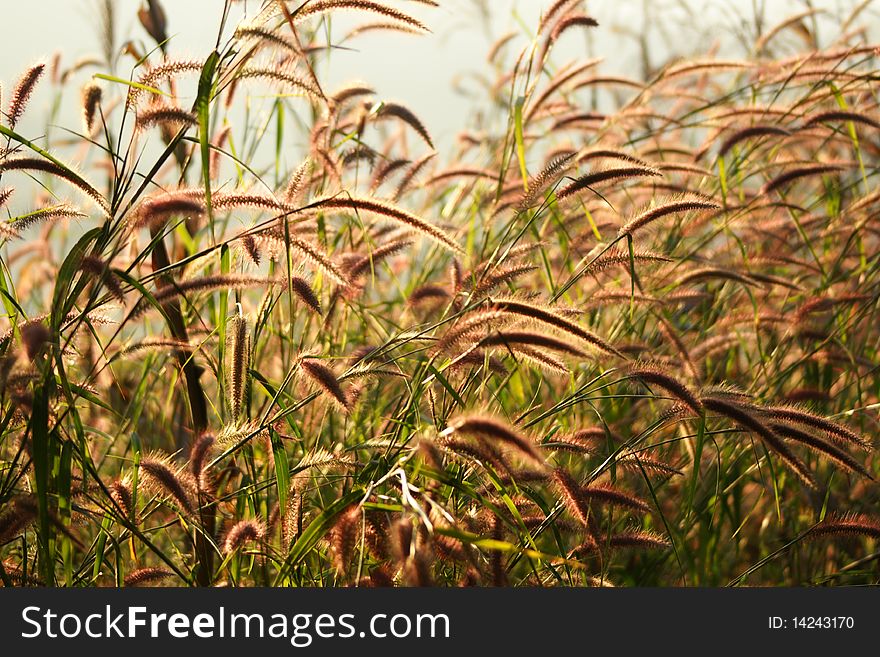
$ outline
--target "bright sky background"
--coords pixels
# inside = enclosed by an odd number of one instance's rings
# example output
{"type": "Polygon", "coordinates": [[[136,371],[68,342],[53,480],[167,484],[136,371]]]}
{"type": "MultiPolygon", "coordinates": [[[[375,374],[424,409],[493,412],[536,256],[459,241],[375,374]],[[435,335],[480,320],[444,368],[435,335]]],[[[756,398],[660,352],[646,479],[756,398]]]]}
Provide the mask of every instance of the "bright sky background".
{"type": "MultiPolygon", "coordinates": [[[[488,47],[498,36],[513,29],[521,32],[516,48],[526,44],[542,10],[550,6],[553,0],[440,0],[441,8],[431,8],[409,0],[386,0],[391,4],[416,16],[432,28],[432,34],[424,37],[383,33],[360,37],[350,44],[358,50],[336,51],[319,67],[319,75],[328,89],[355,78],[369,82],[385,99],[403,101],[423,119],[442,151],[486,100],[467,97],[460,89],[478,91],[473,74],[490,74],[485,57],[488,47]]],[[[720,45],[719,56],[741,56],[735,27],[752,14],[752,6],[762,0],[595,0],[586,4],[602,26],[589,32],[590,45],[584,31],[573,30],[563,38],[553,54],[559,63],[585,56],[604,56],[603,73],[639,76],[641,64],[639,46],[631,34],[647,33],[650,50],[660,59],[672,50],[685,54],[704,51],[716,42],[720,45]]],[[[79,57],[100,52],[96,0],[4,0],[3,5],[4,26],[0,50],[0,74],[6,103],[8,90],[22,71],[37,59],[62,50],[66,66],[79,57]]],[[[172,37],[171,50],[173,54],[203,59],[214,45],[223,0],[164,0],[172,37]]],[[[118,40],[147,38],[135,15],[141,0],[115,0],[118,40]]],[[[766,0],[769,26],[805,7],[804,0],[766,0]]],[[[373,20],[358,12],[347,12],[333,23],[334,38],[342,37],[353,25],[373,20]]],[[[74,96],[63,104],[58,123],[78,127],[78,98],[74,96]]],[[[44,121],[52,96],[44,90],[35,99],[30,115],[44,121]]],[[[813,5],[839,14],[855,4],[850,0],[814,0],[813,5]]],[[[261,4],[256,0],[236,3],[236,12],[256,12],[261,4]]],[[[820,25],[820,33],[830,35],[837,29],[830,13],[820,25]]],[[[21,129],[42,132],[46,124],[24,121],[21,129]]],[[[879,23],[876,8],[870,8],[861,21],[879,23]]],[[[76,86],[67,93],[78,94],[76,86]]]]}

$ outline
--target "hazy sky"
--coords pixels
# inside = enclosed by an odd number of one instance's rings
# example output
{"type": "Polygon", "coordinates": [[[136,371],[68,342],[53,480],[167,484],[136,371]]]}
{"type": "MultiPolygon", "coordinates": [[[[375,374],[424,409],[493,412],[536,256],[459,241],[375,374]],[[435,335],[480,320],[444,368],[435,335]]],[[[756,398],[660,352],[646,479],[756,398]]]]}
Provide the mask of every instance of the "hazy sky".
{"type": "MultiPolygon", "coordinates": [[[[488,72],[485,56],[490,43],[498,36],[513,29],[521,33],[516,49],[527,43],[539,15],[553,0],[440,0],[441,8],[431,8],[409,0],[388,0],[390,4],[412,13],[434,30],[427,37],[381,33],[360,37],[349,45],[357,50],[337,50],[319,66],[319,74],[328,89],[355,78],[369,82],[384,99],[403,101],[422,117],[441,149],[448,146],[480,105],[480,98],[468,98],[454,88],[476,91],[478,82],[467,74],[488,72]]],[[[647,24],[650,49],[659,59],[675,48],[683,54],[707,48],[717,40],[724,55],[737,41],[735,28],[751,11],[754,0],[595,0],[586,4],[602,26],[590,31],[591,45],[583,33],[566,35],[554,52],[560,62],[589,55],[605,57],[603,72],[639,77],[641,69],[640,50],[631,34],[641,34],[647,24]],[[645,20],[644,6],[653,14],[645,20]]],[[[4,26],[0,60],[0,80],[7,91],[23,69],[39,58],[61,50],[66,65],[83,56],[100,52],[97,0],[3,0],[4,26]]],[[[163,0],[169,19],[172,54],[203,59],[213,46],[224,0],[163,0]]],[[[146,35],[135,17],[140,0],[115,0],[118,45],[128,37],[146,41],[146,35]]],[[[766,0],[770,24],[804,8],[803,0],[766,0]]],[[[370,20],[353,11],[332,22],[334,39],[343,36],[353,25],[370,20]]],[[[66,103],[58,122],[76,126],[78,100],[66,103]]],[[[812,5],[836,11],[853,4],[850,0],[815,0],[812,5]]],[[[260,2],[253,0],[236,4],[236,12],[257,12],[260,2]]],[[[47,110],[51,97],[44,92],[33,101],[47,110]]],[[[23,129],[41,130],[45,123],[35,123],[23,122],[23,129]]],[[[119,74],[124,77],[133,60],[126,57],[119,74]]],[[[81,85],[95,69],[91,69],[76,82],[81,85]]],[[[45,122],[46,112],[31,111],[45,122]]],[[[827,34],[834,28],[826,22],[827,34]]]]}

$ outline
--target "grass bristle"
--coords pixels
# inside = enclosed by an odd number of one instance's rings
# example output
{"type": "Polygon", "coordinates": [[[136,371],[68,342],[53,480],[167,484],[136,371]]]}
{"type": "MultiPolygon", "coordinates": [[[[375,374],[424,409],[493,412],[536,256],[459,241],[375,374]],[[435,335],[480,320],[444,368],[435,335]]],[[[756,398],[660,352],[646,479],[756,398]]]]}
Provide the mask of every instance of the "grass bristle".
{"type": "Polygon", "coordinates": [[[831,538],[838,537],[859,536],[880,539],[880,520],[874,517],[863,514],[846,514],[842,515],[831,515],[821,522],[815,525],[809,532],[808,536],[812,538],[819,537],[827,537],[831,538]]]}
{"type": "Polygon", "coordinates": [[[223,542],[223,550],[226,555],[231,554],[245,547],[249,543],[259,542],[265,536],[266,530],[265,526],[262,522],[255,520],[241,520],[232,526],[227,533],[223,542]]]}
{"type": "Polygon", "coordinates": [[[543,467],[545,462],[543,454],[534,442],[522,436],[516,431],[502,422],[494,418],[486,416],[472,416],[455,420],[446,432],[467,435],[473,435],[481,439],[502,443],[533,462],[543,467]]]}
{"type": "Polygon", "coordinates": [[[710,210],[721,207],[714,202],[698,198],[681,198],[662,203],[652,208],[645,210],[627,221],[619,230],[618,236],[631,235],[637,231],[642,229],[658,219],[671,214],[710,210]]]}
{"type": "Polygon", "coordinates": [[[347,412],[351,406],[351,401],[339,382],[336,376],[330,368],[312,358],[304,358],[299,365],[302,369],[330,398],[334,400],[340,409],[347,412]]]}
{"type": "Polygon", "coordinates": [[[26,108],[36,86],[45,71],[46,63],[37,63],[26,71],[19,80],[13,90],[12,94],[6,114],[10,127],[14,128],[23,115],[26,108]]]}
{"type": "Polygon", "coordinates": [[[145,130],[158,125],[168,126],[174,128],[179,128],[192,126],[198,123],[195,115],[191,112],[175,106],[167,104],[155,104],[138,111],[136,121],[137,127],[141,130],[145,130]]]}
{"type": "Polygon", "coordinates": [[[318,13],[327,12],[342,9],[347,9],[363,11],[373,13],[396,20],[425,32],[429,31],[427,27],[416,19],[398,10],[380,3],[369,0],[315,0],[301,6],[296,15],[299,20],[318,13]]]}
{"type": "Polygon", "coordinates": [[[721,414],[731,419],[744,428],[758,435],[769,450],[773,452],[810,488],[816,488],[817,484],[814,477],[803,462],[797,458],[780,438],[750,410],[717,396],[707,396],[701,400],[707,410],[721,414]]]}
{"type": "Polygon", "coordinates": [[[138,3],[126,21],[120,0],[90,0],[100,36],[92,49],[75,29],[62,34],[43,66],[21,60],[23,51],[48,45],[44,2],[18,3],[5,56],[15,76],[0,91],[0,576],[4,586],[87,587],[156,586],[325,588],[367,586],[863,586],[877,584],[879,453],[880,137],[875,12],[869,0],[827,1],[786,13],[769,2],[738,2],[735,11],[702,11],[697,2],[635,3],[625,11],[585,0],[506,3],[492,0],[296,0],[205,3],[189,26],[161,0],[138,3]]]}
{"type": "Polygon", "coordinates": [[[251,339],[248,319],[242,315],[239,306],[239,312],[231,317],[227,322],[226,329],[225,362],[227,403],[232,420],[237,421],[243,413],[247,391],[251,356],[251,339]]]}
{"type": "Polygon", "coordinates": [[[703,405],[687,384],[667,373],[661,365],[648,362],[637,362],[627,368],[628,375],[641,381],[646,384],[662,388],[687,405],[693,410],[700,414],[703,405]]]}
{"type": "Polygon", "coordinates": [[[492,306],[501,311],[528,318],[540,323],[552,326],[579,339],[604,352],[621,357],[623,356],[610,344],[598,336],[567,319],[551,311],[536,305],[515,299],[495,299],[492,306]]]}
{"type": "Polygon", "coordinates": [[[181,510],[191,514],[194,510],[190,494],[181,474],[175,471],[169,464],[167,457],[159,455],[150,455],[143,458],[139,467],[142,478],[154,491],[169,497],[176,503],[181,510]]]}
{"type": "Polygon", "coordinates": [[[130,572],[124,579],[124,587],[133,587],[148,586],[169,578],[175,577],[174,573],[166,569],[154,567],[146,567],[130,572]]]}
{"type": "Polygon", "coordinates": [[[98,116],[98,112],[102,97],[102,89],[97,83],[93,82],[86,85],[81,92],[82,100],[82,107],[83,127],[86,135],[91,135],[97,127],[96,120],[98,116]]]}
{"type": "Polygon", "coordinates": [[[627,180],[644,177],[662,177],[662,173],[655,168],[638,166],[620,167],[601,170],[579,177],[575,181],[560,188],[556,193],[558,199],[563,199],[585,190],[590,191],[593,186],[613,180],[627,180]]]}
{"type": "Polygon", "coordinates": [[[404,210],[389,203],[380,200],[342,196],[320,199],[315,201],[311,204],[317,208],[340,209],[347,209],[366,212],[389,218],[429,237],[439,244],[456,253],[462,253],[462,249],[445,232],[420,218],[404,210]]]}

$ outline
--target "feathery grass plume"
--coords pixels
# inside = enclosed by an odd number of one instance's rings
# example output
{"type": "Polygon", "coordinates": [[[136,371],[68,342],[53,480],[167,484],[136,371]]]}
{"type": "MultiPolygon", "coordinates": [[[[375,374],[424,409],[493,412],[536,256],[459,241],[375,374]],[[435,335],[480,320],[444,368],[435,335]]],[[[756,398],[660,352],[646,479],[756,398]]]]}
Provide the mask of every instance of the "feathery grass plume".
{"type": "Polygon", "coordinates": [[[37,506],[31,501],[21,498],[17,498],[5,504],[6,508],[0,515],[0,545],[5,544],[26,530],[28,526],[36,520],[37,516],[37,506]]]}
{"type": "Polygon", "coordinates": [[[555,74],[543,91],[530,103],[525,115],[526,121],[530,121],[537,113],[560,88],[574,79],[579,75],[590,69],[595,67],[603,61],[601,58],[595,58],[571,67],[567,66],[562,68],[559,72],[555,74]]]}
{"type": "Polygon", "coordinates": [[[105,198],[93,187],[68,167],[61,166],[51,161],[43,159],[26,157],[17,157],[0,160],[0,173],[8,171],[39,171],[60,178],[77,188],[92,200],[103,211],[105,215],[109,215],[109,207],[105,198]]]}
{"type": "Polygon", "coordinates": [[[497,472],[513,473],[515,470],[501,452],[492,445],[484,443],[478,444],[466,439],[460,439],[440,435],[437,443],[446,451],[456,456],[464,456],[485,466],[490,466],[497,472]]]}
{"type": "Polygon", "coordinates": [[[192,351],[197,346],[187,341],[178,340],[166,338],[150,338],[134,343],[118,351],[119,356],[126,356],[147,351],[163,351],[167,350],[176,351],[192,351]]]}
{"type": "Polygon", "coordinates": [[[251,356],[251,340],[249,322],[242,312],[240,304],[237,304],[238,308],[237,313],[227,319],[226,330],[227,330],[224,354],[225,358],[224,368],[226,376],[226,385],[227,403],[232,421],[237,421],[243,414],[248,385],[251,356]]]}
{"type": "Polygon", "coordinates": [[[702,409],[702,405],[698,398],[685,383],[666,373],[667,368],[659,364],[645,361],[639,361],[629,366],[626,371],[629,376],[636,378],[645,384],[657,386],[665,390],[699,414],[702,409]]]}
{"type": "Polygon", "coordinates": [[[617,180],[644,177],[662,177],[662,173],[655,168],[651,167],[632,166],[628,167],[611,168],[597,171],[587,174],[576,179],[571,183],[558,190],[556,194],[557,198],[561,200],[589,188],[594,185],[612,180],[617,180]]]}
{"type": "Polygon", "coordinates": [[[752,68],[754,66],[751,62],[731,60],[711,60],[686,61],[682,63],[672,65],[663,72],[662,77],[665,80],[675,77],[690,74],[744,70],[752,68]]]}
{"type": "Polygon", "coordinates": [[[351,279],[354,280],[367,273],[377,266],[382,261],[396,254],[412,245],[412,241],[404,238],[390,241],[375,248],[366,255],[360,256],[345,267],[346,272],[351,279]]]}
{"type": "Polygon", "coordinates": [[[814,114],[806,118],[804,122],[804,127],[810,127],[822,123],[837,121],[843,121],[863,124],[872,127],[876,129],[880,129],[880,121],[859,112],[838,110],[833,110],[814,114]]]}
{"type": "Polygon", "coordinates": [[[542,45],[540,53],[536,60],[539,67],[543,67],[547,60],[549,54],[558,39],[569,29],[575,27],[583,27],[587,28],[598,27],[599,23],[593,18],[583,13],[569,13],[564,15],[556,22],[542,45]]]}
{"type": "Polygon", "coordinates": [[[546,11],[542,11],[538,27],[538,33],[543,33],[549,25],[551,25],[555,19],[574,9],[575,4],[579,4],[581,0],[556,0],[546,11]]]}
{"type": "Polygon", "coordinates": [[[14,188],[2,188],[0,191],[0,208],[2,208],[8,201],[14,192],[14,188]]]}
{"type": "Polygon", "coordinates": [[[623,358],[622,354],[605,340],[575,323],[551,311],[534,304],[525,301],[509,298],[492,300],[492,308],[504,312],[531,319],[540,323],[549,325],[578,338],[604,352],[623,358]]]}
{"type": "MultiPolygon", "coordinates": [[[[312,288],[306,280],[300,277],[292,276],[289,281],[291,290],[302,303],[306,305],[313,313],[321,315],[321,306],[320,301],[312,288]]],[[[285,278],[280,281],[285,287],[288,282],[285,278]]]]}
{"type": "Polygon", "coordinates": [[[418,35],[423,35],[424,32],[400,23],[386,22],[373,22],[371,23],[363,24],[356,27],[351,30],[343,37],[342,42],[348,41],[360,35],[373,32],[382,31],[390,31],[407,34],[418,35]]]}
{"type": "Polygon", "coordinates": [[[287,504],[281,519],[281,527],[283,545],[287,551],[299,534],[300,518],[302,511],[302,497],[301,492],[297,487],[297,480],[293,480],[287,499],[287,504]]]}
{"type": "Polygon", "coordinates": [[[228,423],[216,434],[216,442],[220,445],[236,445],[244,441],[249,440],[262,439],[268,437],[268,430],[262,427],[258,421],[244,421],[239,423],[228,423]]]}
{"type": "Polygon", "coordinates": [[[519,212],[526,210],[534,205],[538,197],[552,181],[557,176],[571,167],[572,161],[576,155],[575,151],[559,156],[550,161],[540,172],[529,180],[527,184],[527,188],[516,207],[519,212]]]}
{"type": "Polygon", "coordinates": [[[596,274],[616,266],[623,266],[629,268],[631,259],[637,263],[641,262],[645,263],[672,262],[672,259],[662,254],[649,251],[637,250],[631,256],[628,250],[613,248],[607,251],[591,262],[585,269],[585,273],[592,274],[596,274]]]}
{"type": "Polygon", "coordinates": [[[339,515],[328,533],[328,538],[337,572],[341,575],[345,573],[351,561],[354,550],[359,538],[362,518],[362,511],[360,505],[354,504],[339,515]]]}
{"type": "Polygon", "coordinates": [[[318,270],[342,287],[348,287],[350,283],[349,279],[338,265],[316,246],[290,233],[286,235],[281,234],[281,240],[298,253],[306,260],[317,267],[318,270]]]}
{"type": "Polygon", "coordinates": [[[398,103],[390,102],[382,102],[376,111],[376,118],[382,119],[389,118],[396,118],[402,121],[411,127],[426,143],[430,148],[434,149],[434,144],[427,129],[421,120],[408,108],[398,103]]]}
{"type": "Polygon", "coordinates": [[[411,160],[407,158],[400,158],[386,159],[378,165],[375,170],[370,182],[369,189],[371,194],[375,193],[377,189],[397,171],[411,164],[411,160]]]}
{"type": "MultiPolygon", "coordinates": [[[[592,453],[596,451],[599,445],[607,440],[609,434],[604,427],[589,427],[565,434],[556,434],[542,444],[544,446],[559,450],[592,453]]],[[[611,434],[611,437],[617,440],[620,438],[611,434]]]]}
{"type": "MultiPolygon", "coordinates": [[[[242,289],[250,287],[256,287],[279,284],[280,280],[273,278],[236,274],[216,274],[180,281],[160,287],[153,295],[155,300],[160,303],[164,303],[174,298],[192,292],[212,292],[225,289],[242,289]]],[[[139,303],[138,307],[132,311],[132,317],[139,316],[151,307],[144,297],[139,303]]]]}
{"type": "Polygon", "coordinates": [[[757,137],[772,136],[790,136],[791,132],[787,129],[771,125],[755,125],[743,128],[734,132],[725,139],[719,148],[718,153],[718,157],[724,157],[734,146],[743,141],[757,137]]]}
{"type": "Polygon", "coordinates": [[[489,439],[497,441],[509,447],[535,464],[542,468],[546,467],[544,456],[534,441],[527,439],[497,419],[487,416],[479,416],[475,415],[455,420],[439,435],[443,437],[456,433],[466,435],[472,435],[480,439],[489,439]]]}
{"type": "Polygon", "coordinates": [[[407,297],[407,304],[411,306],[417,306],[433,302],[442,303],[449,299],[451,295],[446,286],[434,284],[427,284],[415,288],[407,297]]]}
{"type": "Polygon", "coordinates": [[[449,328],[437,342],[436,351],[442,352],[471,339],[476,340],[475,335],[482,336],[487,334],[490,330],[496,330],[512,320],[511,316],[497,310],[491,310],[467,314],[449,328]]]}
{"type": "Polygon", "coordinates": [[[712,178],[716,176],[712,171],[694,164],[682,163],[667,163],[665,164],[658,164],[657,168],[664,174],[668,172],[679,173],[703,177],[712,178]]]}
{"type": "Polygon", "coordinates": [[[652,457],[637,453],[633,451],[619,456],[615,461],[616,464],[639,473],[643,472],[653,473],[666,476],[682,476],[683,472],[679,469],[674,467],[663,461],[652,457]]]}
{"type": "Polygon", "coordinates": [[[211,488],[206,471],[208,465],[207,460],[216,443],[216,437],[211,433],[203,433],[194,440],[189,455],[189,469],[190,473],[196,482],[199,490],[202,491],[211,488]]]}
{"type": "Polygon", "coordinates": [[[35,225],[53,223],[65,219],[84,218],[88,215],[67,204],[61,204],[40,209],[14,218],[7,228],[14,233],[17,234],[35,225]]]}
{"type": "Polygon", "coordinates": [[[314,100],[323,100],[324,96],[320,89],[313,85],[313,81],[300,76],[293,70],[280,67],[262,67],[257,66],[242,68],[237,74],[237,78],[242,80],[253,79],[264,79],[290,89],[295,90],[314,100]]]}
{"type": "Polygon", "coordinates": [[[553,471],[552,479],[569,513],[576,519],[580,521],[585,528],[592,533],[593,520],[590,500],[582,494],[582,487],[564,468],[557,468],[553,471]]]}
{"type": "Polygon", "coordinates": [[[538,267],[533,265],[528,264],[526,265],[515,265],[503,268],[477,281],[472,292],[472,298],[477,298],[490,292],[501,285],[510,284],[517,279],[538,269],[538,267]]]}
{"type": "Polygon", "coordinates": [[[370,0],[314,0],[300,6],[295,13],[296,20],[300,20],[316,14],[342,9],[358,10],[378,14],[391,19],[396,20],[426,32],[431,32],[426,26],[413,17],[398,10],[370,0]]]}
{"type": "Polygon", "coordinates": [[[738,282],[750,287],[754,287],[759,284],[750,276],[727,269],[715,267],[700,267],[692,270],[677,279],[674,284],[680,286],[709,279],[717,279],[738,282]]]}
{"type": "Polygon", "coordinates": [[[551,372],[563,375],[570,375],[570,370],[566,364],[556,357],[538,349],[532,348],[521,344],[508,346],[508,351],[514,354],[524,358],[534,364],[551,372]]]}
{"type": "Polygon", "coordinates": [[[608,543],[609,547],[619,549],[627,548],[646,549],[666,549],[671,547],[671,543],[665,538],[655,533],[636,529],[635,529],[611,535],[608,539],[608,543]]]}
{"type": "Polygon", "coordinates": [[[780,436],[805,445],[813,451],[826,457],[839,466],[851,472],[857,473],[869,479],[874,479],[861,463],[835,445],[830,443],[819,437],[790,425],[774,422],[769,422],[768,427],[780,436]]]}
{"type": "Polygon", "coordinates": [[[550,43],[554,43],[565,31],[572,27],[580,26],[583,27],[598,27],[599,24],[597,20],[583,13],[570,14],[561,18],[554,26],[550,34],[550,43]]]}
{"type": "Polygon", "coordinates": [[[204,200],[204,194],[199,198],[190,189],[182,189],[147,198],[139,204],[129,219],[129,224],[136,229],[147,226],[156,228],[168,221],[172,217],[191,218],[196,219],[201,218],[205,211],[204,200]]]}
{"type": "Polygon", "coordinates": [[[311,159],[307,157],[303,161],[294,171],[289,180],[282,197],[285,203],[291,204],[299,200],[302,196],[307,186],[309,179],[309,175],[313,167],[311,159]]]}
{"type": "Polygon", "coordinates": [[[13,90],[7,112],[9,127],[14,128],[26,109],[29,100],[45,69],[45,63],[41,63],[36,64],[28,69],[21,77],[13,90]]]}
{"type": "Polygon", "coordinates": [[[265,536],[266,530],[265,524],[258,520],[241,520],[234,524],[227,533],[223,541],[223,552],[228,555],[233,553],[241,548],[246,544],[260,541],[265,536]]]}
{"type": "Polygon", "coordinates": [[[309,377],[313,381],[328,395],[337,403],[341,410],[347,412],[351,406],[351,402],[348,396],[341,386],[337,378],[331,369],[312,358],[307,357],[300,360],[300,367],[309,377]]]}
{"type": "Polygon", "coordinates": [[[119,277],[113,272],[109,264],[96,256],[85,256],[80,263],[81,270],[94,276],[117,300],[124,301],[125,295],[121,285],[119,277]]]}
{"type": "Polygon", "coordinates": [[[136,118],[136,125],[139,130],[143,131],[158,125],[166,125],[176,128],[190,127],[197,124],[197,119],[194,113],[173,105],[161,103],[148,105],[146,109],[138,110],[136,118]]]}
{"type": "Polygon", "coordinates": [[[368,212],[392,219],[429,237],[439,244],[456,253],[462,254],[463,250],[455,243],[453,239],[440,229],[433,225],[406,211],[389,203],[380,200],[340,196],[322,198],[312,202],[311,206],[316,208],[347,209],[368,212]]]}
{"type": "MultiPolygon", "coordinates": [[[[648,168],[653,168],[648,162],[630,153],[624,151],[605,148],[593,148],[576,154],[578,165],[594,159],[610,159],[619,160],[648,168]]],[[[659,165],[656,169],[660,170],[659,165]]]]}
{"type": "Polygon", "coordinates": [[[132,495],[130,481],[117,479],[108,484],[107,486],[111,499],[119,508],[124,516],[128,518],[133,517],[134,510],[132,504],[132,495]]]}
{"type": "MultiPolygon", "coordinates": [[[[268,211],[287,211],[291,208],[270,195],[264,194],[236,191],[234,192],[217,192],[212,195],[212,206],[218,210],[225,210],[245,207],[268,211]]],[[[189,193],[200,197],[204,196],[204,190],[189,190],[189,193]]]]}
{"type": "Polygon", "coordinates": [[[271,30],[256,22],[251,23],[243,23],[237,26],[234,35],[235,38],[242,39],[253,39],[259,41],[264,41],[268,44],[293,53],[298,55],[299,49],[294,41],[282,35],[276,30],[271,30]]]}
{"type": "Polygon", "coordinates": [[[239,240],[243,249],[254,265],[259,266],[261,262],[261,255],[260,248],[255,238],[252,234],[246,234],[239,240]]]}
{"type": "Polygon", "coordinates": [[[176,575],[169,570],[155,567],[146,567],[133,571],[124,578],[124,587],[138,587],[153,584],[164,579],[170,578],[176,575]]]}
{"type": "Polygon", "coordinates": [[[145,456],[142,460],[139,467],[144,483],[156,492],[169,496],[179,506],[182,511],[192,514],[194,510],[187,486],[185,486],[182,476],[177,473],[170,467],[167,456],[157,454],[145,456]]]}
{"type": "Polygon", "coordinates": [[[594,501],[603,504],[618,506],[641,512],[646,512],[650,511],[650,507],[647,502],[632,494],[606,484],[596,484],[598,485],[582,486],[579,487],[579,494],[587,500],[594,501]]]}
{"type": "Polygon", "coordinates": [[[473,178],[478,179],[480,178],[492,181],[497,181],[498,177],[497,172],[490,170],[477,167],[456,167],[440,171],[429,178],[424,184],[427,188],[454,178],[473,178]]]}
{"type": "Polygon", "coordinates": [[[402,177],[394,194],[394,200],[399,200],[404,193],[413,181],[427,165],[430,161],[436,157],[436,152],[432,152],[423,156],[414,162],[402,177]]]}
{"type": "Polygon", "coordinates": [[[481,339],[478,344],[481,347],[507,347],[516,351],[517,347],[522,346],[540,349],[547,349],[573,356],[586,357],[587,353],[575,345],[549,334],[527,331],[496,331],[481,339]]]}
{"type": "Polygon", "coordinates": [[[102,88],[94,81],[87,84],[81,91],[82,107],[82,118],[84,131],[86,135],[92,135],[95,131],[97,127],[96,119],[98,114],[98,110],[102,99],[102,88]]]}
{"type": "Polygon", "coordinates": [[[165,59],[160,63],[149,67],[139,77],[137,81],[139,86],[130,86],[125,105],[130,108],[136,105],[145,91],[144,87],[155,88],[164,81],[185,73],[200,73],[205,63],[194,60],[165,59]]]}
{"type": "Polygon", "coordinates": [[[719,205],[711,201],[696,197],[692,198],[684,197],[678,199],[673,199],[659,204],[655,207],[647,209],[629,219],[618,231],[618,236],[631,235],[657,220],[669,214],[718,209],[719,205]]]}
{"type": "Polygon", "coordinates": [[[347,167],[353,165],[357,166],[357,163],[362,160],[366,161],[371,167],[375,164],[378,154],[375,150],[370,147],[363,144],[358,144],[344,152],[340,160],[343,167],[347,167]]]}
{"type": "Polygon", "coordinates": [[[376,94],[374,89],[362,83],[353,83],[344,86],[333,93],[330,97],[334,104],[337,108],[348,100],[364,96],[371,96],[376,94]]]}
{"type": "Polygon", "coordinates": [[[842,442],[852,444],[866,450],[872,449],[872,444],[844,425],[833,421],[799,406],[791,405],[774,405],[766,407],[756,407],[756,409],[768,414],[774,418],[819,429],[833,438],[842,442]]]}
{"type": "Polygon", "coordinates": [[[775,453],[802,481],[806,485],[811,488],[817,488],[815,479],[804,463],[794,455],[785,443],[765,424],[760,420],[752,410],[748,410],[737,404],[717,396],[703,396],[701,400],[703,405],[707,410],[718,413],[732,420],[745,429],[758,435],[769,450],[775,453]]]}
{"type": "Polygon", "coordinates": [[[778,189],[794,181],[805,177],[816,176],[843,171],[845,167],[839,164],[812,164],[797,167],[783,173],[768,181],[761,189],[761,194],[766,194],[778,189]]]}
{"type": "Polygon", "coordinates": [[[808,536],[813,537],[856,536],[864,536],[880,540],[880,519],[863,514],[850,513],[841,515],[830,515],[810,529],[808,536]]]}

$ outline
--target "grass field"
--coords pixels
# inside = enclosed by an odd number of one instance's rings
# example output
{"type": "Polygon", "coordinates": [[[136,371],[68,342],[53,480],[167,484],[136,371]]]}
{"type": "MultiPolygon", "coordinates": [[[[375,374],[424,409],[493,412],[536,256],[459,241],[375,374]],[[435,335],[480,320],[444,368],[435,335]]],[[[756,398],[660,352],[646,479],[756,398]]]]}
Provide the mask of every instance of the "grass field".
{"type": "MultiPolygon", "coordinates": [[[[430,129],[405,102],[379,98],[366,80],[335,89],[321,84],[318,62],[375,29],[424,33],[433,1],[312,0],[253,4],[246,23],[230,23],[231,2],[206,19],[218,30],[216,50],[181,59],[159,2],[145,3],[139,19],[152,41],[129,41],[107,29],[101,58],[74,63],[61,53],[3,84],[0,119],[0,293],[0,580],[6,586],[745,586],[877,584],[880,580],[880,463],[876,455],[880,401],[880,239],[878,51],[863,26],[876,19],[872,2],[846,3],[833,35],[810,6],[779,24],[741,24],[742,56],[660,60],[656,53],[633,78],[605,74],[600,59],[560,57],[602,27],[580,0],[545,1],[541,22],[501,37],[486,54],[480,117],[464,117],[453,153],[436,152],[430,129]],[[57,106],[45,117],[45,133],[18,131],[34,89],[51,88],[56,98],[76,84],[83,125],[52,128],[57,106]],[[336,14],[362,18],[354,34],[335,29],[336,14]]],[[[114,25],[113,2],[96,2],[96,21],[114,25]]]]}

